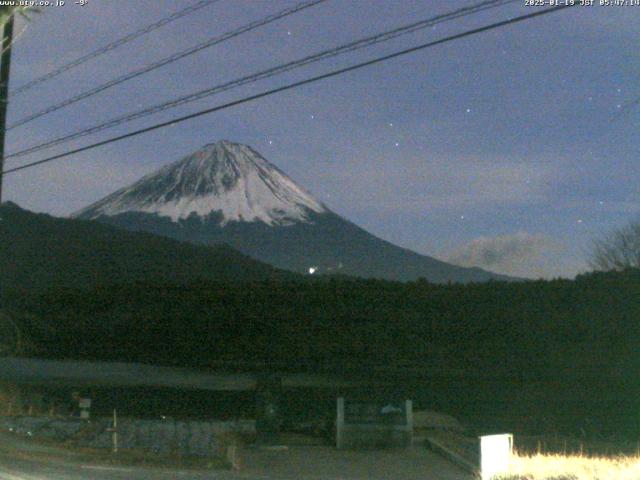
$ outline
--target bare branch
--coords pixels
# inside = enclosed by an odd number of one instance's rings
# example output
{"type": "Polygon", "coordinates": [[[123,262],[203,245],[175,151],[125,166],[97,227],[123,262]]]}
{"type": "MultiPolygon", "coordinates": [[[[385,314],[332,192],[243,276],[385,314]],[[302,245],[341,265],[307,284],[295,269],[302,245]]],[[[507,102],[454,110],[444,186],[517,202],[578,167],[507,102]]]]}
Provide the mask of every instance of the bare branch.
{"type": "Polygon", "coordinates": [[[626,226],[621,228],[602,238],[594,241],[589,262],[590,266],[595,269],[607,271],[612,270],[623,270],[629,268],[640,268],[640,221],[636,221],[626,226]]]}

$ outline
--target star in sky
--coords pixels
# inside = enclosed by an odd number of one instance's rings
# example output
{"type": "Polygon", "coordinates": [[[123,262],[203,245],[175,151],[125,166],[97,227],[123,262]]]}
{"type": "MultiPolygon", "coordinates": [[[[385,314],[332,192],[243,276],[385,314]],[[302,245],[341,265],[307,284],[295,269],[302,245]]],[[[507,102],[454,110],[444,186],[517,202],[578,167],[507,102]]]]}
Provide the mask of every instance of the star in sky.
{"type": "MultiPolygon", "coordinates": [[[[626,220],[629,213],[616,206],[636,194],[640,173],[630,168],[627,174],[601,174],[620,166],[633,164],[640,138],[614,124],[611,128],[617,134],[605,134],[593,141],[593,132],[608,129],[607,110],[613,117],[630,108],[634,72],[627,62],[635,54],[638,19],[615,9],[604,9],[596,15],[560,14],[555,20],[524,22],[515,29],[435,48],[422,55],[407,57],[399,71],[397,62],[361,71],[355,82],[344,76],[314,88],[300,89],[286,101],[258,101],[250,108],[229,109],[221,131],[212,133],[209,122],[192,122],[193,128],[173,127],[173,135],[156,135],[158,146],[141,140],[110,149],[109,162],[129,176],[137,175],[142,167],[130,165],[131,151],[156,163],[180,157],[206,141],[222,138],[268,147],[270,159],[311,191],[335,187],[331,205],[357,223],[364,221],[374,234],[393,236],[406,245],[429,255],[425,236],[432,246],[461,244],[472,238],[520,229],[519,210],[535,219],[541,234],[558,235],[576,247],[588,241],[582,229],[592,229],[595,236],[626,220]],[[354,155],[349,172],[366,168],[382,148],[397,161],[375,164],[381,175],[390,174],[399,185],[406,185],[424,170],[437,188],[429,222],[414,222],[413,199],[414,189],[405,189],[391,206],[386,189],[376,189],[362,206],[353,202],[353,190],[370,187],[370,175],[358,175],[353,186],[338,182],[344,177],[340,171],[332,172],[337,178],[312,174],[330,164],[323,151],[330,137],[332,156],[354,155]],[[577,53],[571,49],[548,49],[536,56],[510,55],[513,47],[539,38],[556,38],[586,45],[605,40],[601,45],[577,53]],[[467,207],[474,222],[459,212],[454,192],[467,190],[464,177],[449,173],[444,158],[466,167],[477,179],[468,194],[483,199],[467,207]],[[513,178],[514,195],[508,190],[496,198],[484,194],[495,187],[499,177],[520,168],[526,173],[513,178]],[[601,209],[580,224],[571,199],[575,194],[601,209]],[[561,89],[518,89],[518,80],[525,78],[532,86],[546,82],[552,65],[561,89]],[[372,114],[362,123],[357,107],[367,100],[363,89],[376,88],[377,97],[366,105],[372,114]],[[548,157],[540,166],[545,182],[520,167],[520,159],[533,162],[548,157]],[[422,81],[435,85],[450,83],[448,90],[433,89],[435,97],[425,94],[422,81]],[[576,182],[572,159],[582,159],[580,182],[576,182]],[[457,129],[464,122],[465,134],[454,138],[440,133],[457,129]],[[541,190],[547,195],[542,201],[559,206],[548,212],[540,207],[541,190]],[[607,202],[588,196],[595,191],[607,192],[607,202]],[[321,104],[320,122],[307,109],[321,104]],[[272,133],[287,141],[282,144],[263,136],[272,133]],[[308,149],[302,156],[288,154],[301,148],[308,149]],[[505,91],[505,99],[495,95],[498,88],[505,91]],[[458,108],[469,117],[466,121],[457,114],[458,108]],[[472,163],[469,156],[486,160],[472,163]],[[557,29],[565,21],[571,28],[557,29]],[[447,181],[452,188],[438,188],[447,181]],[[426,68],[441,59],[436,68],[426,68]],[[623,96],[621,84],[629,87],[623,96]],[[388,144],[399,152],[388,152],[388,144]],[[508,115],[491,115],[506,110],[508,115]],[[388,117],[399,118],[400,125],[388,117]]],[[[239,55],[271,66],[270,52],[279,52],[282,63],[298,56],[283,46],[314,50],[334,46],[335,28],[341,28],[346,41],[402,24],[416,12],[414,2],[394,2],[391,10],[377,8],[372,2],[335,2],[335,10],[297,15],[295,22],[283,21],[261,35],[243,35],[217,46],[210,62],[189,62],[175,66],[194,79],[194,90],[210,85],[221,65],[231,69],[224,74],[233,79],[247,74],[245,62],[238,62],[239,55]],[[290,26],[303,34],[295,39],[290,26]]],[[[124,173],[96,184],[89,175],[59,162],[60,194],[46,193],[47,170],[31,170],[35,175],[17,174],[6,184],[8,197],[29,209],[64,215],[123,186],[124,173]],[[67,181],[65,168],[81,181],[67,181]]],[[[62,51],[73,49],[78,37],[92,41],[83,47],[87,52],[102,46],[89,15],[88,19],[51,12],[29,26],[33,39],[49,38],[62,51]]],[[[61,65],[50,51],[37,48],[37,41],[21,43],[12,70],[14,87],[61,65]]],[[[117,90],[119,102],[100,102],[100,115],[109,118],[121,115],[126,102],[141,109],[140,82],[129,82],[117,90]]],[[[65,110],[65,122],[52,121],[45,124],[51,138],[68,133],[66,123],[82,125],[92,106],[65,110]]],[[[268,2],[255,2],[255,17],[233,1],[224,15],[239,25],[272,13],[268,2]]],[[[109,80],[108,70],[85,68],[64,77],[72,84],[92,84],[109,80]]],[[[164,17],[167,2],[150,2],[148,11],[131,10],[130,28],[147,25],[149,16],[164,17]]],[[[167,67],[147,77],[150,91],[169,85],[176,70],[167,67]]],[[[459,18],[460,24],[429,25],[432,35],[479,25],[472,17],[459,18]]],[[[204,19],[193,23],[193,37],[211,35],[212,23],[204,19]]],[[[153,62],[143,41],[127,61],[153,62]]],[[[10,113],[16,120],[30,113],[31,102],[15,102],[10,113]]],[[[55,88],[40,90],[37,100],[45,105],[58,101],[55,88]]],[[[512,11],[495,10],[496,21],[524,6],[511,5],[512,11]]],[[[104,1],[108,16],[118,19],[117,8],[104,1]]],[[[183,32],[178,27],[165,33],[179,41],[183,32]]],[[[557,256],[563,265],[582,262],[557,256]]],[[[225,22],[212,11],[211,20],[225,22]]],[[[400,45],[412,45],[414,40],[407,38],[400,45]]]]}

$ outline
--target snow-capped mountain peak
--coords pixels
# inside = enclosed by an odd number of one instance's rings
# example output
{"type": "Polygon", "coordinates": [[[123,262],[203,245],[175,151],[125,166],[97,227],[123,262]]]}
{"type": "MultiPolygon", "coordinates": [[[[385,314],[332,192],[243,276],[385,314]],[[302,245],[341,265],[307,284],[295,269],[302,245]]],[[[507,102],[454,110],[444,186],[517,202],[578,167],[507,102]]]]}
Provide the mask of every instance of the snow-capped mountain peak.
{"type": "Polygon", "coordinates": [[[203,218],[213,213],[221,213],[223,226],[229,222],[251,222],[260,221],[270,225],[284,225],[308,221],[310,212],[323,213],[328,211],[325,206],[276,167],[251,148],[245,145],[223,140],[205,146],[198,151],[174,163],[168,165],[74,214],[73,216],[92,219],[104,216],[110,217],[129,212],[149,213],[171,218],[174,222],[196,215],[203,218]]]}

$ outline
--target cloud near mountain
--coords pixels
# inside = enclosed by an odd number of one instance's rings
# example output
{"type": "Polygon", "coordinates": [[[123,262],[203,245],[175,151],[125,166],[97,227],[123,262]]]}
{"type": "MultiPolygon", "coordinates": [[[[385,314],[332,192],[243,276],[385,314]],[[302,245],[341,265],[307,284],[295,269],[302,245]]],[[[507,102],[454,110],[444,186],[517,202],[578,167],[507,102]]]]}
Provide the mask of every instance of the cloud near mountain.
{"type": "Polygon", "coordinates": [[[481,236],[466,243],[456,249],[447,256],[446,261],[463,267],[480,267],[498,273],[523,277],[536,278],[552,276],[548,269],[546,260],[549,253],[556,252],[562,248],[558,241],[543,235],[524,232],[518,232],[514,234],[509,234],[492,237],[481,236]]]}

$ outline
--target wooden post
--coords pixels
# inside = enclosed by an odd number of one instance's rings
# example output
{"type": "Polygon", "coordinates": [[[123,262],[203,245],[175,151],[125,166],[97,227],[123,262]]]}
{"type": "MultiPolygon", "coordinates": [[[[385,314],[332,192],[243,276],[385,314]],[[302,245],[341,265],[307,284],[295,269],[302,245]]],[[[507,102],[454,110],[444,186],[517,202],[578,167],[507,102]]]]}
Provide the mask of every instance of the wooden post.
{"type": "Polygon", "coordinates": [[[282,421],[282,381],[280,376],[273,374],[259,375],[256,387],[256,420],[257,442],[264,445],[275,445],[279,440],[279,434],[282,421]]]}
{"type": "Polygon", "coordinates": [[[8,94],[10,73],[11,57],[11,47],[13,40],[14,14],[12,14],[7,21],[3,28],[2,51],[1,55],[0,76],[0,205],[2,202],[2,191],[5,149],[5,140],[6,124],[8,101],[8,94]]]}
{"type": "Polygon", "coordinates": [[[413,445],[413,434],[414,430],[413,421],[413,400],[405,400],[405,411],[407,426],[408,431],[410,436],[409,441],[409,445],[413,445]]]}
{"type": "Polygon", "coordinates": [[[341,449],[344,447],[344,435],[345,409],[345,401],[344,397],[339,397],[337,400],[336,426],[336,448],[341,449]]]}
{"type": "Polygon", "coordinates": [[[118,445],[117,422],[117,413],[115,407],[113,410],[113,419],[112,421],[113,425],[112,427],[107,429],[108,432],[109,430],[112,434],[112,449],[113,453],[117,453],[118,451],[118,445]]]}
{"type": "Polygon", "coordinates": [[[114,453],[118,453],[118,441],[117,420],[117,413],[115,408],[114,407],[113,414],[113,449],[114,453]]]}

